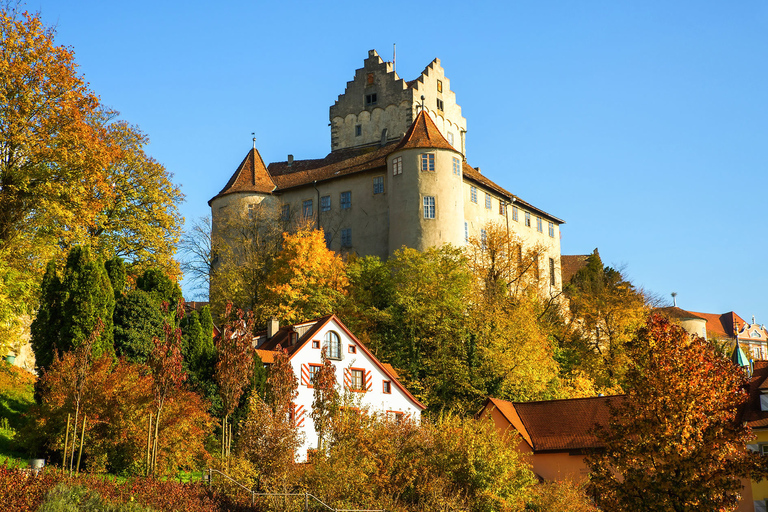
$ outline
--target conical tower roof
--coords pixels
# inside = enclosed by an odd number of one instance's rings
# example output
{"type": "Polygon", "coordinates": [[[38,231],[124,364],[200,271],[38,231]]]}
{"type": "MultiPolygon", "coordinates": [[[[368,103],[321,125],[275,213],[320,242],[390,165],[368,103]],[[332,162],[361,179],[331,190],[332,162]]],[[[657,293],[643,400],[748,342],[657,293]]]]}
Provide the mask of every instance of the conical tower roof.
{"type": "Polygon", "coordinates": [[[208,202],[209,206],[216,199],[228,194],[240,192],[270,193],[276,189],[275,184],[267,170],[259,151],[254,147],[248,153],[235,172],[221,191],[208,202]]]}
{"type": "Polygon", "coordinates": [[[731,358],[732,362],[738,366],[741,367],[749,366],[749,361],[740,347],[740,345],[737,340],[736,345],[732,353],[731,358]]]}
{"type": "Polygon", "coordinates": [[[457,151],[445,138],[442,134],[426,111],[422,109],[419,113],[414,121],[395,150],[414,148],[445,149],[457,151]]]}

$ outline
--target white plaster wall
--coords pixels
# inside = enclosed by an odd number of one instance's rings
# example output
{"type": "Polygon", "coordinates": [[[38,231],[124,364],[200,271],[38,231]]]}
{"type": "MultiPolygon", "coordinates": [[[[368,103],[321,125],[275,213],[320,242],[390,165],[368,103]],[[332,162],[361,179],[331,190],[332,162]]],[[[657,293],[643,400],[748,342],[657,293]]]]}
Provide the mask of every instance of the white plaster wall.
{"type": "MultiPolygon", "coordinates": [[[[319,341],[322,348],[325,341],[325,336],[328,331],[334,331],[340,336],[342,347],[342,360],[332,361],[336,369],[338,392],[343,393],[344,370],[352,367],[371,372],[371,390],[367,392],[355,392],[354,396],[359,399],[361,409],[366,408],[372,413],[385,413],[390,410],[400,412],[414,421],[420,421],[420,410],[400,388],[392,381],[390,394],[383,393],[383,380],[391,380],[353,338],[332,319],[311,339],[319,341]],[[356,355],[349,353],[349,345],[358,347],[356,355]]],[[[310,414],[315,390],[302,383],[301,374],[303,364],[321,364],[321,349],[313,349],[310,340],[291,358],[291,363],[299,382],[298,396],[295,402],[298,408],[303,408],[303,418],[297,415],[297,423],[304,419],[300,430],[305,436],[304,443],[296,455],[298,460],[306,460],[307,449],[317,449],[317,436],[310,414]]]]}
{"type": "Polygon", "coordinates": [[[518,204],[512,204],[507,206],[506,216],[499,214],[499,203],[502,199],[498,195],[472,182],[464,181],[464,218],[468,225],[468,237],[481,237],[481,231],[488,222],[498,223],[506,228],[508,223],[510,233],[518,237],[522,243],[524,250],[529,250],[539,246],[543,248],[545,252],[539,260],[539,288],[546,293],[556,294],[562,291],[562,282],[560,258],[560,226],[554,221],[554,236],[550,238],[548,226],[550,220],[518,204]],[[549,277],[549,257],[555,261],[555,285],[551,288],[549,277]],[[477,204],[471,201],[471,186],[477,187],[477,204]],[[491,193],[491,209],[485,208],[485,193],[491,193]],[[525,211],[531,211],[531,227],[525,226],[525,211]],[[538,232],[536,220],[538,216],[542,218],[542,232],[538,232]],[[516,222],[513,218],[513,209],[516,205],[518,209],[518,218],[516,222]]]}

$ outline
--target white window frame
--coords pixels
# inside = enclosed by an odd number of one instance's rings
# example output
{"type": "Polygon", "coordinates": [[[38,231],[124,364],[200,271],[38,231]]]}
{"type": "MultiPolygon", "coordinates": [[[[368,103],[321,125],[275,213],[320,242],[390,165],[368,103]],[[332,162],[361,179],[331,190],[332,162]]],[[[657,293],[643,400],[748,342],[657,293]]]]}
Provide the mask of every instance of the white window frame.
{"type": "Polygon", "coordinates": [[[478,202],[477,197],[477,187],[473,186],[470,186],[470,198],[471,202],[476,203],[478,202]]]}
{"type": "Polygon", "coordinates": [[[402,174],[402,157],[400,156],[395,158],[392,161],[392,168],[393,176],[394,176],[402,174]]]}
{"type": "Polygon", "coordinates": [[[423,213],[424,219],[436,219],[436,202],[434,196],[423,196],[423,213]]]}
{"type": "Polygon", "coordinates": [[[420,165],[421,171],[428,172],[435,172],[435,153],[421,153],[420,156],[420,165]]]}
{"type": "Polygon", "coordinates": [[[486,192],[485,195],[485,208],[491,210],[492,208],[492,198],[490,194],[486,192]]]}
{"type": "Polygon", "coordinates": [[[550,237],[554,238],[555,234],[554,223],[550,221],[548,223],[548,233],[550,237]]]}

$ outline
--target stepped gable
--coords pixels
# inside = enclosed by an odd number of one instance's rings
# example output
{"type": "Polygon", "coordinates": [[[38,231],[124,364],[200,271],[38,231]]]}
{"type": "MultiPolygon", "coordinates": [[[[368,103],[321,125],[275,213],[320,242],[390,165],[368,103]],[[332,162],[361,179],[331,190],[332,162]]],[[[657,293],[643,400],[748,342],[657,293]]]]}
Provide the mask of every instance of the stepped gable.
{"type": "Polygon", "coordinates": [[[450,150],[458,153],[458,151],[446,140],[429,115],[422,109],[396,148],[396,150],[416,148],[443,149],[450,150]]]}
{"type": "Polygon", "coordinates": [[[430,71],[433,69],[435,65],[440,66],[440,62],[439,58],[435,58],[432,62],[430,62],[416,79],[406,82],[407,87],[419,91],[420,87],[424,82],[424,76],[428,76],[430,71]]]}
{"type": "Polygon", "coordinates": [[[222,190],[208,202],[210,207],[212,201],[218,198],[232,193],[243,192],[253,192],[269,194],[275,190],[275,184],[269,174],[261,156],[257,150],[252,148],[222,190]]]}

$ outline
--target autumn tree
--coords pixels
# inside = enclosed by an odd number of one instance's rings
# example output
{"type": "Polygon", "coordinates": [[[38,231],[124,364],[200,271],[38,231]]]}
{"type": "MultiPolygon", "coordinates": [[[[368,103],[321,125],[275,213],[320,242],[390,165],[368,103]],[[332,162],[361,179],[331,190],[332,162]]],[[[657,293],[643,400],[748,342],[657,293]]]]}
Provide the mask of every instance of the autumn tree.
{"type": "Polygon", "coordinates": [[[155,408],[154,416],[150,416],[150,426],[148,430],[153,433],[150,437],[147,470],[148,474],[154,474],[157,469],[157,459],[161,420],[168,424],[170,420],[162,416],[167,402],[171,401],[180,393],[182,384],[187,379],[183,367],[183,359],[181,351],[182,333],[176,322],[183,314],[183,300],[177,306],[175,318],[171,318],[167,315],[163,328],[164,334],[162,338],[156,337],[153,341],[154,346],[148,361],[151,372],[153,383],[152,388],[155,408]],[[152,421],[154,421],[154,430],[151,429],[152,421]]]}
{"type": "MultiPolygon", "coordinates": [[[[223,407],[222,436],[221,455],[223,460],[229,461],[231,452],[232,438],[232,428],[229,422],[229,417],[238,405],[252,369],[253,363],[253,334],[254,318],[251,312],[245,313],[239,309],[232,319],[224,325],[216,346],[218,358],[215,367],[215,377],[223,407]]],[[[232,304],[226,307],[226,316],[230,317],[232,313],[232,304]]]]}
{"type": "Polygon", "coordinates": [[[143,266],[151,262],[177,273],[173,252],[181,221],[177,208],[182,196],[161,166],[142,153],[147,138],[136,129],[114,119],[118,113],[104,108],[77,69],[73,50],[54,43],[55,30],[44,26],[39,16],[4,8],[0,12],[0,134],[0,276],[11,295],[6,300],[0,291],[0,318],[11,328],[18,327],[18,315],[33,311],[36,306],[36,287],[30,283],[39,284],[47,261],[62,262],[73,245],[87,247],[102,260],[122,256],[133,265],[143,266]]]}
{"type": "Polygon", "coordinates": [[[296,427],[294,416],[294,402],[298,394],[298,382],[286,352],[278,347],[269,371],[266,399],[254,393],[250,397],[247,415],[240,428],[240,435],[237,446],[239,456],[249,461],[257,473],[256,478],[262,488],[277,489],[286,493],[297,474],[296,468],[295,455],[303,440],[296,427]]]}
{"type": "Polygon", "coordinates": [[[744,390],[745,376],[740,370],[702,338],[691,336],[659,315],[653,315],[626,346],[630,363],[626,374],[627,390],[625,399],[611,401],[609,426],[597,430],[605,444],[605,450],[588,458],[591,489],[600,507],[606,510],[665,511],[735,510],[742,486],[741,478],[750,476],[754,479],[765,478],[768,470],[758,454],[751,452],[745,444],[753,437],[750,429],[737,419],[737,411],[747,398],[744,390]]]}
{"type": "Polygon", "coordinates": [[[327,448],[327,439],[330,433],[330,424],[340,407],[335,365],[328,359],[325,346],[321,353],[322,366],[315,374],[312,383],[314,389],[311,416],[318,439],[318,452],[324,454],[327,448]]]}
{"type": "Polygon", "coordinates": [[[627,362],[625,346],[643,322],[647,313],[645,296],[620,271],[603,265],[597,250],[587,258],[586,266],[574,275],[565,291],[569,301],[570,313],[565,334],[561,337],[563,349],[571,352],[571,357],[576,359],[575,365],[584,370],[602,387],[614,387],[621,384],[627,362]]]}
{"type": "Polygon", "coordinates": [[[303,229],[294,234],[284,233],[282,247],[275,260],[273,270],[267,277],[263,299],[258,305],[259,319],[264,321],[268,318],[274,316],[287,323],[294,323],[314,318],[334,312],[341,304],[344,292],[348,282],[343,261],[339,255],[327,248],[322,230],[303,229]]]}

